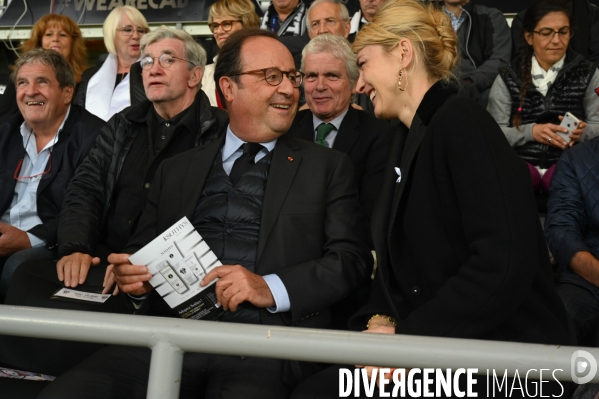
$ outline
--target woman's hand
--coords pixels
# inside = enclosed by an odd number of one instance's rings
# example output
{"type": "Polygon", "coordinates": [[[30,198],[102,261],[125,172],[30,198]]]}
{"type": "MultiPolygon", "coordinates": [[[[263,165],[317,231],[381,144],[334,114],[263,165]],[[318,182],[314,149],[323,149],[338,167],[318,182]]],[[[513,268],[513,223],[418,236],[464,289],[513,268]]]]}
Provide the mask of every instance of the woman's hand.
{"type": "MultiPolygon", "coordinates": [[[[584,128],[587,126],[586,122],[585,122],[581,120],[579,124],[576,129],[572,131],[572,132],[569,136],[571,140],[569,144],[568,144],[570,147],[574,145],[576,141],[578,141],[583,133],[584,128]]],[[[560,121],[563,120],[563,116],[559,116],[560,121]]]]}
{"type": "MultiPolygon", "coordinates": [[[[369,329],[362,331],[368,333],[391,334],[395,334],[395,325],[386,320],[382,318],[372,318],[369,322],[369,329]]],[[[370,366],[366,366],[356,365],[357,368],[364,368],[367,372],[368,379],[371,379],[373,374],[374,369],[379,369],[380,373],[380,367],[370,366]]],[[[393,369],[391,369],[390,373],[385,377],[389,379],[392,375],[393,369]]],[[[377,385],[379,384],[380,378],[378,378],[378,371],[377,373],[377,385]]]]}
{"type": "Polygon", "coordinates": [[[567,148],[568,144],[563,138],[556,133],[557,132],[567,133],[569,131],[564,127],[557,125],[548,123],[546,124],[535,124],[532,129],[532,136],[535,141],[559,148],[563,150],[567,148]]]}

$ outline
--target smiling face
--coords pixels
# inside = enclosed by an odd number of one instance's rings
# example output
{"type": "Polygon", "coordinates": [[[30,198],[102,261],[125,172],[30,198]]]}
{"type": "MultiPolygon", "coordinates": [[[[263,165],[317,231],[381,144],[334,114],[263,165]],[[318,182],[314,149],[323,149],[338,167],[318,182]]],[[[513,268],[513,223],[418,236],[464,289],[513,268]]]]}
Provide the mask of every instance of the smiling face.
{"type": "Polygon", "coordinates": [[[114,37],[114,43],[117,55],[117,56],[121,62],[130,65],[136,62],[140,56],[140,41],[143,34],[137,31],[144,28],[135,25],[125,13],[123,13],[119,23],[119,28],[128,27],[133,29],[132,35],[128,36],[118,28],[114,37]]]}
{"type": "Polygon", "coordinates": [[[41,64],[34,63],[21,66],[17,72],[16,80],[17,100],[18,106],[20,111],[28,125],[33,128],[60,125],[71,101],[74,90],[72,86],[60,87],[52,67],[41,64]]]}
{"type": "Polygon", "coordinates": [[[304,81],[304,88],[306,101],[312,113],[325,122],[328,122],[337,117],[347,110],[350,104],[352,89],[351,84],[346,69],[344,60],[335,57],[330,54],[324,53],[311,53],[307,54],[304,60],[304,71],[306,75],[304,81]]]}
{"type": "MultiPolygon", "coordinates": [[[[542,67],[547,70],[564,56],[567,50],[570,38],[570,35],[552,34],[546,37],[534,32],[525,32],[525,38],[528,44],[532,46],[537,60],[542,67]]],[[[570,28],[570,22],[566,14],[562,12],[551,12],[541,19],[534,30],[539,33],[544,29],[551,29],[558,32],[565,28],[570,28]]]]}
{"type": "Polygon", "coordinates": [[[318,35],[326,33],[337,34],[347,39],[350,29],[350,22],[341,20],[340,16],[341,12],[341,8],[338,4],[330,2],[325,2],[316,5],[311,8],[309,14],[310,25],[309,30],[309,37],[313,38],[318,35]]]}
{"type": "Polygon", "coordinates": [[[239,18],[233,17],[229,15],[224,15],[222,16],[214,17],[212,23],[218,24],[222,24],[223,21],[234,21],[231,25],[231,29],[226,32],[222,25],[215,29],[213,33],[216,43],[219,48],[223,45],[224,41],[232,34],[237,31],[243,29],[243,25],[239,20],[239,18]]]}
{"type": "MultiPolygon", "coordinates": [[[[238,83],[230,78],[221,77],[221,88],[227,100],[227,107],[230,117],[231,127],[237,136],[246,141],[257,142],[265,142],[275,139],[288,131],[295,115],[299,96],[299,89],[294,87],[285,75],[280,84],[276,86],[266,83],[264,74],[259,72],[237,76],[238,83]]],[[[287,48],[277,40],[267,37],[254,37],[246,40],[241,48],[241,72],[267,68],[277,68],[283,71],[291,71],[295,70],[293,58],[287,48]]]]}
{"type": "Polygon", "coordinates": [[[42,48],[47,49],[52,49],[61,53],[68,61],[70,56],[72,47],[73,39],[61,26],[57,24],[53,24],[48,26],[42,38],[42,48]]]}
{"type": "Polygon", "coordinates": [[[399,65],[397,61],[392,54],[385,53],[382,47],[378,45],[368,45],[358,52],[357,61],[360,71],[360,76],[357,85],[357,91],[368,95],[372,101],[374,108],[374,112],[377,118],[386,119],[398,118],[397,108],[397,97],[402,94],[397,88],[399,65]]]}

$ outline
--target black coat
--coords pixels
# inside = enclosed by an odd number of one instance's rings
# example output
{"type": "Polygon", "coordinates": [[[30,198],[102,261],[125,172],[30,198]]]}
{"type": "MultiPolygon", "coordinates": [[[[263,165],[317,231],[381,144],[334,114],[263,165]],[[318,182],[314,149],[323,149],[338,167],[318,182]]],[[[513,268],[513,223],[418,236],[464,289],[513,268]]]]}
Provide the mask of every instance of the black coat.
{"type": "MultiPolygon", "coordinates": [[[[70,112],[57,141],[52,150],[52,167],[49,174],[42,177],[37,190],[37,213],[43,223],[32,228],[28,232],[45,241],[48,247],[55,246],[58,217],[66,190],[73,175],[88,153],[105,122],[77,105],[71,105],[70,112]]],[[[24,120],[20,112],[0,119],[0,215],[7,211],[12,201],[16,184],[14,173],[20,160],[24,157],[23,137],[20,132],[20,127],[24,120]]]]}
{"type": "Polygon", "coordinates": [[[572,344],[566,312],[554,288],[548,258],[548,253],[539,222],[527,167],[508,144],[502,132],[490,115],[481,107],[471,100],[456,95],[438,82],[426,94],[417,110],[402,153],[396,150],[405,138],[399,137],[393,147],[380,200],[376,205],[371,225],[378,264],[378,268],[370,301],[352,320],[353,328],[364,329],[366,320],[375,313],[388,314],[398,319],[396,333],[403,334],[556,344],[572,344]],[[393,167],[401,168],[401,181],[396,183],[398,176],[393,167]]]}
{"type": "MultiPolygon", "coordinates": [[[[354,167],[354,177],[360,193],[360,201],[366,213],[370,218],[375,201],[378,196],[383,179],[383,175],[394,133],[398,128],[384,121],[378,119],[366,112],[357,110],[350,106],[341,124],[332,148],[347,154],[350,158],[354,167]]],[[[290,131],[295,137],[314,142],[313,113],[309,110],[304,110],[297,113],[290,131]]],[[[405,128],[402,124],[400,128],[405,128]]]]}
{"type": "MultiPolygon", "coordinates": [[[[74,177],[65,197],[65,201],[58,228],[59,235],[58,246],[59,256],[69,255],[74,252],[93,253],[102,232],[124,161],[137,134],[145,134],[147,129],[146,117],[152,104],[148,99],[135,106],[114,115],[103,129],[89,155],[74,177]]],[[[197,108],[193,111],[197,116],[200,129],[197,133],[195,145],[200,145],[213,140],[223,134],[228,123],[228,116],[225,112],[210,106],[206,95],[200,90],[198,94],[197,108]]]]}
{"type": "MultiPolygon", "coordinates": [[[[264,194],[254,273],[260,275],[277,274],[287,289],[291,304],[291,311],[274,314],[262,309],[260,313],[263,324],[321,328],[330,327],[331,321],[330,306],[366,283],[372,266],[372,259],[367,243],[364,215],[359,205],[357,191],[352,181],[352,166],[346,155],[284,134],[279,138],[274,149],[264,194]]],[[[124,252],[129,253],[135,252],[183,217],[192,218],[215,158],[220,156],[225,137],[163,161],[157,172],[148,197],[148,201],[137,230],[124,252]]]]}
{"type": "MultiPolygon", "coordinates": [[[[142,79],[142,70],[139,62],[137,62],[131,66],[130,73],[130,101],[132,107],[137,105],[146,100],[146,96],[142,79]]],[[[89,80],[98,72],[102,65],[101,63],[98,65],[83,72],[80,83],[77,86],[76,93],[72,102],[85,108],[86,97],[89,80]]],[[[107,84],[113,83],[113,86],[115,82],[107,82],[107,84]]]]}

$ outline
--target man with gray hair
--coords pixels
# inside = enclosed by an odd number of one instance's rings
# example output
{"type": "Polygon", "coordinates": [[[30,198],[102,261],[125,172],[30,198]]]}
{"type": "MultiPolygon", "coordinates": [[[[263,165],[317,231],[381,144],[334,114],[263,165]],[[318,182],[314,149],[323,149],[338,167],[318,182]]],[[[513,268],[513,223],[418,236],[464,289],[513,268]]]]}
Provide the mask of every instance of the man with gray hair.
{"type": "Polygon", "coordinates": [[[302,70],[305,74],[304,89],[308,110],[299,111],[295,117],[291,131],[296,137],[312,141],[348,154],[354,166],[354,174],[359,190],[361,204],[369,218],[381,184],[389,150],[393,136],[393,127],[385,121],[380,120],[364,111],[358,110],[351,106],[351,99],[355,92],[355,85],[359,75],[355,56],[346,40],[339,35],[322,34],[313,38],[304,49],[302,55],[302,70]]]}
{"type": "MultiPolygon", "coordinates": [[[[93,148],[74,176],[66,193],[58,224],[58,262],[48,261],[24,264],[15,274],[6,303],[33,306],[54,307],[112,312],[132,312],[135,304],[120,295],[111,297],[101,305],[54,301],[49,299],[59,288],[68,287],[89,291],[110,292],[113,285],[113,275],[107,261],[108,254],[121,251],[135,230],[156,170],[162,161],[175,155],[218,138],[225,131],[228,120],[226,113],[210,106],[208,99],[199,88],[206,60],[206,53],[188,33],[163,26],[145,35],[141,42],[141,56],[142,78],[147,100],[114,115],[101,132],[93,148]]],[[[97,348],[96,344],[84,344],[76,351],[72,349],[74,343],[67,343],[59,358],[37,359],[44,363],[27,363],[23,345],[12,345],[20,350],[11,359],[19,362],[19,367],[28,370],[41,370],[56,375],[97,348]]],[[[45,347],[40,343],[39,352],[44,353],[45,347]]]]}
{"type": "Polygon", "coordinates": [[[310,6],[307,13],[306,23],[310,39],[312,39],[318,35],[326,33],[336,34],[347,39],[350,29],[349,14],[347,9],[343,3],[339,0],[315,0],[310,6]]]}
{"type": "Polygon", "coordinates": [[[20,112],[3,117],[0,122],[0,269],[2,276],[0,283],[0,297],[4,297],[15,269],[25,260],[54,258],[57,254],[51,249],[56,243],[56,234],[58,219],[66,188],[76,169],[91,148],[104,122],[81,107],[71,104],[75,83],[75,78],[71,66],[57,51],[40,49],[30,51],[17,60],[14,76],[17,104],[20,112]]]}

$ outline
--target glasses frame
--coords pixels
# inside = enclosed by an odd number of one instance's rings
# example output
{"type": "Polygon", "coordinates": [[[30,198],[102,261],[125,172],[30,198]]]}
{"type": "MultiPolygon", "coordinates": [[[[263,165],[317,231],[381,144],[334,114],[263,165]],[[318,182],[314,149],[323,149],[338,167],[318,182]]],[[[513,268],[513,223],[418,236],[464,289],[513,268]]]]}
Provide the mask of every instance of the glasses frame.
{"type": "Polygon", "coordinates": [[[125,26],[117,27],[116,30],[121,32],[125,37],[128,37],[133,36],[134,32],[137,31],[137,33],[141,36],[148,33],[148,30],[145,28],[136,26],[126,25],[125,26]],[[134,28],[132,32],[130,33],[125,32],[124,29],[130,27],[134,28]],[[143,29],[143,33],[139,31],[143,29]]]}
{"type": "Polygon", "coordinates": [[[171,64],[167,66],[163,65],[161,59],[166,56],[169,57],[186,62],[196,67],[197,65],[190,61],[182,58],[177,57],[167,53],[164,53],[157,57],[145,56],[143,56],[140,61],[140,65],[142,68],[142,70],[150,70],[154,64],[155,63],[154,59],[158,59],[158,63],[163,69],[167,69],[171,67],[173,65],[171,64]],[[144,64],[143,61],[149,58],[153,59],[152,60],[152,64],[144,64]],[[149,65],[149,67],[145,66],[149,65]]]}
{"type": "Polygon", "coordinates": [[[210,30],[213,34],[220,27],[222,27],[224,32],[228,32],[231,31],[233,23],[238,22],[242,23],[241,22],[241,20],[236,19],[238,20],[225,20],[220,23],[209,23],[208,26],[210,30]],[[224,24],[228,24],[229,26],[227,29],[224,24]]]}
{"type": "Polygon", "coordinates": [[[294,88],[298,88],[302,85],[305,74],[300,71],[283,71],[275,67],[268,67],[270,68],[257,69],[238,73],[229,75],[230,77],[234,76],[238,76],[248,74],[254,74],[260,72],[264,73],[264,79],[266,83],[272,86],[279,86],[283,80],[283,76],[286,76],[291,83],[294,88]],[[269,82],[266,77],[269,70],[277,70],[280,74],[280,80],[275,84],[269,82]],[[292,72],[299,74],[299,83],[295,86],[289,77],[292,72]]]}
{"type": "Polygon", "coordinates": [[[559,32],[565,28],[568,28],[569,34],[568,40],[569,39],[570,39],[574,36],[574,32],[571,27],[563,27],[559,30],[551,29],[553,28],[546,27],[538,31],[534,31],[532,32],[538,34],[541,39],[549,40],[553,40],[556,34],[557,34],[560,39],[562,39],[562,33],[559,32]],[[547,36],[542,35],[542,30],[548,30],[553,32],[547,36]]]}

